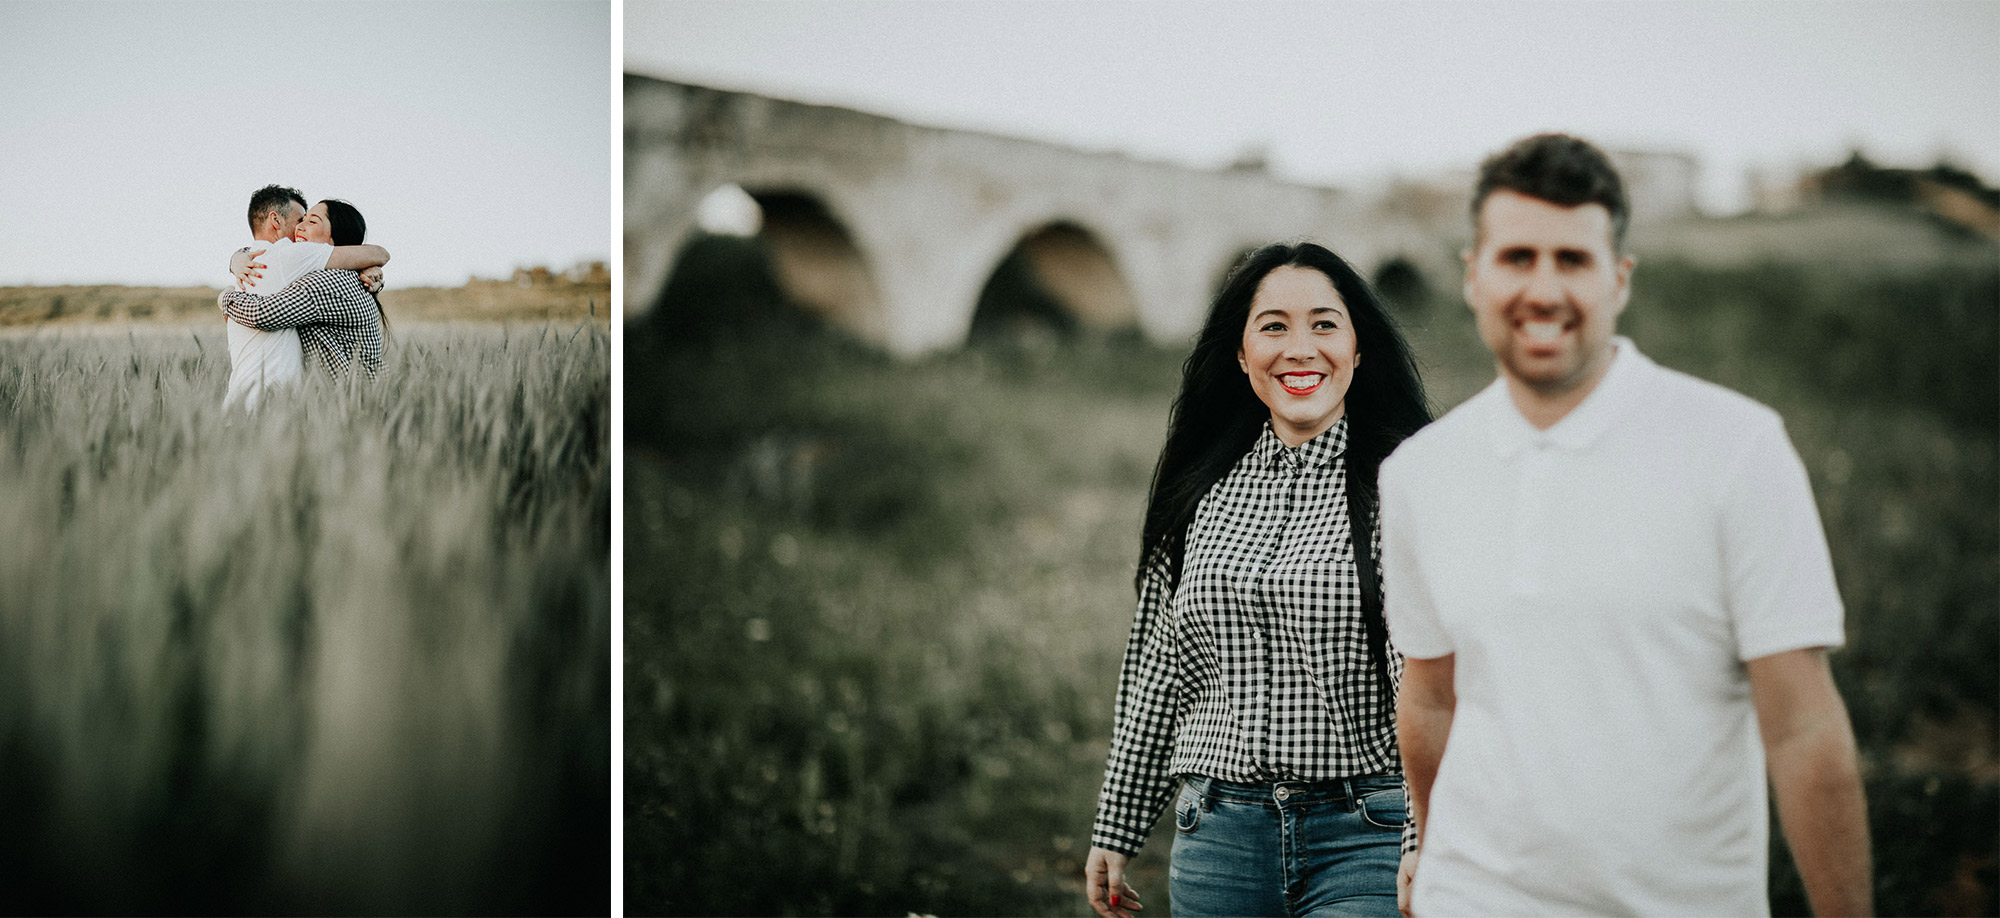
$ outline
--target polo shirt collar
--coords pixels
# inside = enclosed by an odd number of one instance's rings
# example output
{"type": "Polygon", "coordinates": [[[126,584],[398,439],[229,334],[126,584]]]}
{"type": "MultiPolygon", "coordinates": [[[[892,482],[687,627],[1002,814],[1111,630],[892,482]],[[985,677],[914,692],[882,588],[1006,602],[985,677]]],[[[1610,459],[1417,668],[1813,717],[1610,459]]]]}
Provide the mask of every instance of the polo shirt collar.
{"type": "Polygon", "coordinates": [[[1590,394],[1557,423],[1546,430],[1538,430],[1523,417],[1515,406],[1504,380],[1496,380],[1499,407],[1494,413],[1491,428],[1494,447],[1502,459],[1510,459],[1531,445],[1545,443],[1570,451],[1580,451],[1588,447],[1618,420],[1629,415],[1629,408],[1640,393],[1637,378],[1653,365],[1627,337],[1613,336],[1615,351],[1611,365],[1590,394]]]}
{"type": "Polygon", "coordinates": [[[1264,469],[1285,469],[1300,466],[1311,468],[1324,468],[1344,452],[1347,441],[1348,418],[1344,414],[1330,429],[1295,448],[1286,446],[1277,436],[1271,423],[1267,420],[1257,441],[1253,444],[1252,453],[1257,466],[1264,469]]]}

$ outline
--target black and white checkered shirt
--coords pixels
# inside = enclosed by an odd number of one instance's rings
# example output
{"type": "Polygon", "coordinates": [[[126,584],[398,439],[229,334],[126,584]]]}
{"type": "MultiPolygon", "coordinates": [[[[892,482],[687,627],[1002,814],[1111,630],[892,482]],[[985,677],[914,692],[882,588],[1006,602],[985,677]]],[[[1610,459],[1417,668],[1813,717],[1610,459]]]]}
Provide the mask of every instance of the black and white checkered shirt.
{"type": "MultiPolygon", "coordinates": [[[[1401,772],[1392,711],[1368,652],[1346,497],[1345,451],[1348,425],[1344,417],[1327,432],[1294,449],[1284,446],[1267,423],[1259,439],[1201,501],[1187,535],[1180,583],[1171,588],[1163,564],[1147,570],[1120,672],[1113,736],[1093,831],[1093,845],[1133,856],[1171,799],[1178,778],[1195,774],[1235,782],[1315,781],[1401,772]]],[[[1402,657],[1389,649],[1392,679],[1400,681],[1402,657]]],[[[1405,827],[1406,851],[1414,835],[1405,827]]]]}
{"type": "Polygon", "coordinates": [[[297,328],[305,356],[317,359],[336,380],[357,360],[372,380],[381,365],[383,339],[382,326],[376,300],[362,285],[356,271],[325,269],[306,273],[275,294],[262,295],[230,290],[224,305],[225,312],[241,325],[262,330],[297,328]]]}

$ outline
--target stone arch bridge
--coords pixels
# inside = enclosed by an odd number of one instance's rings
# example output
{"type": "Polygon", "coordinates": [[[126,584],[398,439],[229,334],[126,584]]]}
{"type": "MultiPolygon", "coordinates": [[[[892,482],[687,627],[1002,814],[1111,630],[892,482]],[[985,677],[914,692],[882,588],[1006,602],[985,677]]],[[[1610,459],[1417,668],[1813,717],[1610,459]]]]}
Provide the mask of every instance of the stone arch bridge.
{"type": "Polygon", "coordinates": [[[1207,170],[982,133],[919,126],[875,115],[627,74],[625,78],[624,291],[630,316],[651,308],[692,240],[703,234],[696,212],[717,189],[740,188],[761,207],[761,237],[787,296],[894,354],[913,355],[964,344],[979,321],[983,295],[1007,265],[1025,265],[1073,327],[1136,330],[1157,343],[1183,342],[1198,328],[1209,300],[1229,267],[1247,250],[1274,240],[1307,238],[1327,244],[1372,278],[1394,271],[1432,284],[1456,281],[1455,241],[1440,237],[1436,221],[1398,215],[1341,190],[1282,181],[1255,167],[1207,170]]]}

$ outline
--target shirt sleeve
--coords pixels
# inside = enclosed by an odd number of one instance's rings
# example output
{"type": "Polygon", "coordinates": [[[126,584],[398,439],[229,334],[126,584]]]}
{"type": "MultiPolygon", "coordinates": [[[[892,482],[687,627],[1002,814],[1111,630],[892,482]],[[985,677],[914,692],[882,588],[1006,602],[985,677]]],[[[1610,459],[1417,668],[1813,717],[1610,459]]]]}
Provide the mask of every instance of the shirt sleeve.
{"type": "Polygon", "coordinates": [[[1092,836],[1092,845],[1131,856],[1137,854],[1173,794],[1173,777],[1168,773],[1175,727],[1177,684],[1176,655],[1167,609],[1171,593],[1164,563],[1148,566],[1121,667],[1112,738],[1092,836]]]}
{"type": "MultiPolygon", "coordinates": [[[[1400,697],[1401,681],[1404,669],[1404,657],[1395,644],[1394,637],[1390,634],[1386,649],[1393,697],[1400,697]]],[[[1407,855],[1418,847],[1413,807],[1408,803],[1412,798],[1409,792],[1408,782],[1405,776],[1403,783],[1406,804],[1405,808],[1406,818],[1402,833],[1401,852],[1407,855]]],[[[1383,565],[1383,536],[1378,514],[1378,524],[1373,529],[1373,555],[1377,568],[1377,581],[1385,608],[1388,598],[1386,570],[1383,565]]]]}
{"type": "Polygon", "coordinates": [[[265,295],[273,295],[311,272],[324,269],[334,246],[323,243],[286,242],[263,244],[264,253],[257,258],[266,264],[263,279],[253,285],[254,290],[265,295]]]}
{"type": "Polygon", "coordinates": [[[325,269],[333,249],[332,245],[324,243],[297,242],[286,248],[288,261],[287,274],[298,279],[308,273],[325,269]]]}
{"type": "Polygon", "coordinates": [[[1775,413],[1748,431],[1720,504],[1722,552],[1728,606],[1740,661],[1807,647],[1839,647],[1843,642],[1843,612],[1828,549],[1806,471],[1775,413]]]}
{"type": "Polygon", "coordinates": [[[1419,558],[1414,530],[1421,524],[1414,520],[1408,490],[1410,486],[1403,466],[1394,454],[1381,466],[1380,479],[1384,617],[1394,646],[1404,655],[1428,660],[1454,653],[1454,648],[1435,607],[1419,558]]]}
{"type": "Polygon", "coordinates": [[[247,327],[270,330],[320,324],[350,326],[363,325],[375,309],[372,298],[360,284],[355,271],[321,270],[304,275],[277,293],[268,296],[237,291],[226,291],[224,310],[231,318],[247,327]]]}
{"type": "MultiPolygon", "coordinates": [[[[1416,849],[1416,810],[1410,806],[1410,777],[1402,779],[1402,853],[1409,854],[1416,849]]],[[[1402,698],[1402,652],[1396,649],[1396,636],[1390,634],[1384,653],[1388,651],[1388,686],[1391,698],[1402,698]]],[[[1388,607],[1388,570],[1382,566],[1382,513],[1376,514],[1376,526],[1372,526],[1373,555],[1376,566],[1376,583],[1382,592],[1382,604],[1388,607]]]]}
{"type": "Polygon", "coordinates": [[[1413,796],[1410,791],[1406,775],[1403,781],[1406,817],[1401,836],[1400,853],[1406,855],[1418,849],[1418,836],[1414,816],[1413,796]]]}

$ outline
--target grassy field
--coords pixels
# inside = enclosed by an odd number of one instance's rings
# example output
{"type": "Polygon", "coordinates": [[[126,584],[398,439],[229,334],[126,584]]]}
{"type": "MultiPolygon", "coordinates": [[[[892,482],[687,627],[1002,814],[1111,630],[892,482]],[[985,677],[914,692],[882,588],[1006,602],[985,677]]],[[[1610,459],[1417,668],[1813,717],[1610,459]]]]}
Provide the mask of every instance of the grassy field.
{"type": "Polygon", "coordinates": [[[582,913],[609,910],[609,335],[601,324],[397,326],[380,380],[279,392],[256,416],[219,410],[228,364],[220,321],[196,326],[66,327],[0,336],[0,606],[0,846],[7,911],[125,913],[582,913]]]}
{"type": "MultiPolygon", "coordinates": [[[[632,914],[1084,914],[1080,876],[1109,727],[1117,664],[1132,609],[1131,576],[1146,482],[1162,437],[1181,352],[1084,340],[1042,349],[969,349],[905,363],[736,312],[747,304],[699,302],[719,320],[674,325],[668,312],[627,328],[625,901],[632,914]]],[[[1812,475],[1848,609],[1849,647],[1834,659],[1865,755],[1883,913],[1995,914],[2000,785],[1995,706],[2000,696],[2000,368],[2000,282],[1989,268],[1904,274],[1764,265],[1710,270],[1668,263],[1643,266],[1624,328],[1655,360],[1732,386],[1779,409],[1812,475]]],[[[1492,377],[1463,305],[1443,300],[1404,307],[1439,408],[1453,406],[1492,377]]],[[[1165,914],[1167,831],[1134,862],[1150,915],[1165,914]]],[[[1781,915],[1805,910],[1788,856],[1773,859],[1773,906],[1781,915]]]]}
{"type": "MultiPolygon", "coordinates": [[[[403,287],[392,284],[380,298],[392,323],[461,321],[572,324],[607,320],[611,298],[608,280],[576,282],[560,274],[523,285],[513,281],[473,279],[458,287],[403,287]]],[[[147,287],[98,285],[0,287],[0,328],[44,330],[60,327],[83,328],[110,323],[136,322],[149,324],[177,322],[206,326],[223,321],[215,303],[217,287],[147,287]]]]}

